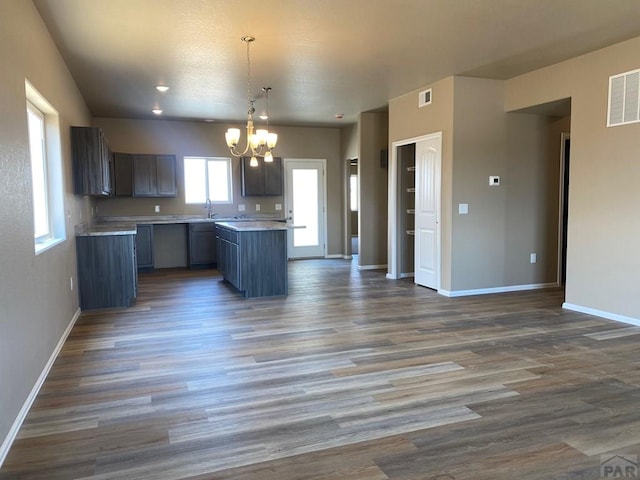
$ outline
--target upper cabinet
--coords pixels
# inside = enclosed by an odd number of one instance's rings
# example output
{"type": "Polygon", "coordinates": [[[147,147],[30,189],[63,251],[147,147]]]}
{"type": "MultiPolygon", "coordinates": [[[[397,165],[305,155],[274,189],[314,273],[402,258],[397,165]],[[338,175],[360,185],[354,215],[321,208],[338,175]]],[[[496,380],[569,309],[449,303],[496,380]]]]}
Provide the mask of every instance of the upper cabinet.
{"type": "Polygon", "coordinates": [[[176,197],[177,193],[176,176],[176,155],[159,155],[137,154],[115,153],[114,160],[115,195],[122,196],[145,197],[176,197]]]}
{"type": "Polygon", "coordinates": [[[135,154],[133,157],[133,197],[175,197],[177,194],[176,177],[176,160],[174,155],[143,155],[135,154]]]}
{"type": "Polygon", "coordinates": [[[105,137],[99,128],[89,127],[71,127],[71,136],[74,190],[75,194],[102,196],[109,196],[111,192],[111,152],[105,137]]]}
{"type": "Polygon", "coordinates": [[[119,196],[127,196],[131,197],[133,194],[133,162],[132,155],[123,153],[113,153],[113,173],[114,171],[113,180],[114,186],[113,184],[114,195],[119,196]]]}
{"type": "Polygon", "coordinates": [[[279,157],[274,157],[274,161],[270,163],[266,163],[260,158],[258,167],[252,167],[249,165],[250,157],[242,157],[241,161],[242,187],[241,195],[246,196],[283,195],[283,176],[282,159],[279,157]]]}

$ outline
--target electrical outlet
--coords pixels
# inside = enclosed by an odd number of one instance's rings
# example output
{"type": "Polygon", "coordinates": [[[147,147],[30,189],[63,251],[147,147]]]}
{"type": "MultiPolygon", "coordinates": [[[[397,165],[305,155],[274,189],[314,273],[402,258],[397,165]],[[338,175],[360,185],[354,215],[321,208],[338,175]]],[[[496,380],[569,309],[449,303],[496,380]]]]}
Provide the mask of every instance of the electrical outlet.
{"type": "Polygon", "coordinates": [[[275,206],[275,210],[277,211],[281,211],[282,209],[282,205],[278,203],[276,203],[275,206]]]}
{"type": "Polygon", "coordinates": [[[260,211],[261,209],[261,208],[260,204],[256,204],[255,209],[256,211],[260,211]]]}
{"type": "Polygon", "coordinates": [[[160,213],[160,207],[159,205],[155,205],[154,209],[155,213],[160,213]]]}
{"type": "Polygon", "coordinates": [[[537,261],[537,254],[535,253],[531,253],[530,256],[530,262],[531,264],[535,264],[537,261]]]}
{"type": "Polygon", "coordinates": [[[245,205],[243,204],[239,204],[238,207],[238,211],[244,212],[245,210],[245,205]]]}

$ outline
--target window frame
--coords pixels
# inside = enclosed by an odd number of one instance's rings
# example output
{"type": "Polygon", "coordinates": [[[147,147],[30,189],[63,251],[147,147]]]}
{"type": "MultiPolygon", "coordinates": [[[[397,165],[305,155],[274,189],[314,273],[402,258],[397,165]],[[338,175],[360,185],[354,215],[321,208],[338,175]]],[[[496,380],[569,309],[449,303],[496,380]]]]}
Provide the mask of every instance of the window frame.
{"type": "Polygon", "coordinates": [[[227,157],[193,156],[183,156],[184,181],[185,195],[184,199],[185,205],[205,205],[208,201],[212,204],[222,205],[229,204],[233,204],[233,180],[232,182],[233,172],[231,158],[227,157]],[[200,201],[188,202],[187,200],[189,187],[186,172],[186,165],[189,160],[204,160],[204,173],[203,178],[205,186],[205,197],[204,201],[200,201]],[[225,163],[228,198],[225,200],[211,200],[211,186],[209,180],[209,170],[210,162],[214,162],[225,163]]]}
{"type": "Polygon", "coordinates": [[[28,131],[30,150],[30,162],[32,174],[32,187],[34,218],[34,240],[36,244],[44,244],[50,241],[53,237],[50,209],[48,171],[48,167],[46,147],[45,114],[29,100],[27,100],[28,131]],[[36,159],[31,148],[33,140],[32,137],[33,132],[30,126],[29,114],[39,119],[38,139],[37,140],[40,145],[40,158],[36,159]],[[38,216],[35,209],[42,209],[44,212],[45,219],[44,226],[46,231],[43,235],[36,236],[36,227],[35,223],[38,216]],[[35,192],[36,188],[42,188],[43,192],[43,205],[37,205],[35,192]],[[39,172],[42,177],[42,185],[36,186],[33,172],[38,167],[39,172]],[[35,165],[37,159],[38,163],[37,167],[35,165]]]}
{"type": "Polygon", "coordinates": [[[42,152],[42,165],[46,205],[45,209],[48,230],[47,234],[36,237],[35,228],[37,205],[33,197],[35,190],[34,177],[31,178],[32,210],[34,251],[36,256],[66,241],[66,226],[64,200],[64,184],[61,149],[61,137],[59,119],[59,114],[45,98],[37,91],[29,81],[25,78],[25,126],[28,148],[29,165],[32,169],[33,159],[31,152],[30,112],[34,114],[41,120],[39,133],[42,152]]]}

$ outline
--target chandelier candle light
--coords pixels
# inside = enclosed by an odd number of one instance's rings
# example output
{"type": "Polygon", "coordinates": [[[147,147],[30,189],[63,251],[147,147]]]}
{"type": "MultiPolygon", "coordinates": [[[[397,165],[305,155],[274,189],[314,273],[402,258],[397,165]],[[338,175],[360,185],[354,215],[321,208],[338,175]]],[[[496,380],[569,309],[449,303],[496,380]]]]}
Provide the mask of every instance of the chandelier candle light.
{"type": "Polygon", "coordinates": [[[265,162],[273,162],[272,149],[275,148],[277,141],[277,134],[268,131],[268,97],[271,87],[262,87],[265,94],[267,125],[267,129],[257,129],[254,133],[253,114],[255,111],[254,105],[255,101],[251,99],[251,73],[250,50],[250,44],[255,41],[255,37],[249,36],[244,36],[240,39],[246,43],[247,51],[247,123],[246,127],[247,137],[247,145],[241,153],[237,148],[240,138],[240,129],[236,128],[229,128],[225,134],[226,142],[233,156],[240,157],[245,155],[250,152],[251,154],[250,166],[257,167],[258,165],[257,157],[263,157],[265,162]]]}

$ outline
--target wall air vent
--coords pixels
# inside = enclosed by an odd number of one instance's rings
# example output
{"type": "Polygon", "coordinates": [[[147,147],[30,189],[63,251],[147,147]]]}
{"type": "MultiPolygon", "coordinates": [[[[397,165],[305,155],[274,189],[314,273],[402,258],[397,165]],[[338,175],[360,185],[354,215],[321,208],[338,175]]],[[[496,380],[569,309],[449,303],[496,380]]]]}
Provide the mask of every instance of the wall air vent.
{"type": "Polygon", "coordinates": [[[432,89],[430,88],[428,89],[420,92],[419,95],[419,100],[418,104],[419,108],[423,107],[432,103],[432,89]]]}
{"type": "Polygon", "coordinates": [[[609,127],[631,123],[640,122],[640,70],[636,70],[609,77],[609,89],[608,112],[607,126],[609,127]]]}

